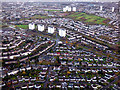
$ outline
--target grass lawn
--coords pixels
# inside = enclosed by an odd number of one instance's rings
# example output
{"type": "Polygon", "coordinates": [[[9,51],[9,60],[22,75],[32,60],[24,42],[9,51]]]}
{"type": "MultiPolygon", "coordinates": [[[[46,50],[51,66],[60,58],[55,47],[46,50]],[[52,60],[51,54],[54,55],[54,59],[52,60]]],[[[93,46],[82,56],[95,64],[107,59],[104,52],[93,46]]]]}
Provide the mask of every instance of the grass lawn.
{"type": "Polygon", "coordinates": [[[42,19],[51,18],[51,16],[43,15],[35,15],[29,18],[23,18],[19,20],[25,20],[38,19],[42,19]]]}
{"type": "Polygon", "coordinates": [[[23,29],[28,29],[28,25],[17,25],[15,26],[23,29]]]}
{"type": "Polygon", "coordinates": [[[100,17],[95,15],[83,13],[84,12],[74,12],[76,13],[72,13],[66,17],[72,18],[76,20],[82,21],[86,23],[93,24],[101,24],[106,25],[108,23],[104,22],[108,20],[105,18],[100,17]]]}
{"type": "Polygon", "coordinates": [[[120,41],[116,43],[116,44],[120,45],[120,41]]]}
{"type": "Polygon", "coordinates": [[[42,19],[49,18],[49,16],[41,15],[36,15],[30,18],[33,19],[42,19]]]}
{"type": "Polygon", "coordinates": [[[52,9],[50,10],[44,9],[44,11],[63,11],[61,10],[56,10],[52,9]]]}

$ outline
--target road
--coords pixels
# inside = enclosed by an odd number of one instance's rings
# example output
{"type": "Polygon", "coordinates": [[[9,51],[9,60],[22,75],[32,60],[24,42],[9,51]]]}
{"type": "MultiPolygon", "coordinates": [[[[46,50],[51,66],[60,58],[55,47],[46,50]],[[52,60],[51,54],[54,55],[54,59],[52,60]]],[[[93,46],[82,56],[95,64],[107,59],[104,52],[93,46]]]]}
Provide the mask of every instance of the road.
{"type": "Polygon", "coordinates": [[[115,81],[113,81],[107,85],[102,88],[101,90],[107,89],[118,80],[120,80],[120,75],[118,76],[113,80],[115,81]]]}
{"type": "Polygon", "coordinates": [[[52,67],[49,67],[47,77],[46,75],[46,80],[43,87],[44,87],[44,90],[46,88],[48,83],[49,83],[50,72],[52,69],[52,67]]]}
{"type": "MultiPolygon", "coordinates": [[[[44,87],[45,90],[47,86],[47,84],[49,83],[50,73],[51,69],[52,71],[52,66],[50,66],[48,70],[48,74],[47,75],[46,80],[43,87],[44,87]]],[[[53,51],[56,46],[57,46],[60,39],[56,33],[56,41],[55,39],[56,43],[51,49],[53,49],[53,51]]],[[[46,53],[50,51],[50,49],[46,51],[46,53]]]]}

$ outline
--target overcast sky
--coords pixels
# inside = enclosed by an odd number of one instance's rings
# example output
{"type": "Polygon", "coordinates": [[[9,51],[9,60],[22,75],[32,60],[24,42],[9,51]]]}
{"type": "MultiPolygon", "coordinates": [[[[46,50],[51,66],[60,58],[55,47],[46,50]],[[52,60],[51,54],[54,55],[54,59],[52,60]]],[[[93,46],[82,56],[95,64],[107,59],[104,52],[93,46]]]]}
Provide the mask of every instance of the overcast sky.
{"type": "Polygon", "coordinates": [[[120,1],[120,0],[1,0],[0,1],[4,1],[2,2],[7,1],[7,2],[12,1],[12,2],[15,1],[14,2],[18,1],[25,2],[25,1],[30,2],[34,2],[38,1],[45,2],[60,2],[73,1],[78,1],[91,2],[116,2],[120,1]]]}

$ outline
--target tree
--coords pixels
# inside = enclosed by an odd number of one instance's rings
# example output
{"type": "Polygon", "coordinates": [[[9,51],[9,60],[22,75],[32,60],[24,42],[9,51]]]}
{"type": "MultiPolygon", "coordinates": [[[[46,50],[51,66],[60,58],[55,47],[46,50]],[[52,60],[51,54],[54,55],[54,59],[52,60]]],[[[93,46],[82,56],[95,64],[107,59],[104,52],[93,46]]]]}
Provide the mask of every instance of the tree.
{"type": "Polygon", "coordinates": [[[67,74],[71,74],[71,72],[69,71],[67,71],[67,74]]]}
{"type": "Polygon", "coordinates": [[[21,73],[24,75],[27,73],[24,71],[21,73]]]}
{"type": "Polygon", "coordinates": [[[78,57],[78,61],[81,61],[80,57],[79,59],[78,57]]]}
{"type": "Polygon", "coordinates": [[[66,41],[66,44],[68,44],[68,41],[66,41]]]}

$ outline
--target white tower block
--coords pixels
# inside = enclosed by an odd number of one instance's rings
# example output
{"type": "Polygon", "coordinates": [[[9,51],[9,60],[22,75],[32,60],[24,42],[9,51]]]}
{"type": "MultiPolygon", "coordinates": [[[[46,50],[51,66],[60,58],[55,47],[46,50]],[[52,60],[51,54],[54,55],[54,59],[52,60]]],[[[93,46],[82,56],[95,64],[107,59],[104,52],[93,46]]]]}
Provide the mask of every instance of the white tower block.
{"type": "Polygon", "coordinates": [[[35,24],[34,23],[30,23],[29,25],[29,29],[34,30],[35,28],[35,24]]]}
{"type": "Polygon", "coordinates": [[[76,7],[73,7],[73,11],[76,11],[76,7]]]}
{"type": "Polygon", "coordinates": [[[69,5],[68,7],[68,11],[72,11],[72,9],[69,5]]]}
{"type": "Polygon", "coordinates": [[[67,11],[66,6],[64,9],[63,7],[63,12],[66,12],[67,11]]]}
{"type": "Polygon", "coordinates": [[[72,11],[72,8],[69,6],[67,6],[63,8],[64,13],[65,12],[68,11],[72,11]]]}
{"type": "Polygon", "coordinates": [[[66,30],[64,29],[59,29],[59,34],[61,37],[65,37],[66,35],[66,30]]]}
{"type": "Polygon", "coordinates": [[[48,33],[49,33],[53,34],[55,30],[55,28],[51,26],[48,26],[48,33]]]}
{"type": "Polygon", "coordinates": [[[104,10],[103,9],[103,6],[100,6],[100,11],[104,10]]]}
{"type": "Polygon", "coordinates": [[[38,24],[38,31],[42,31],[40,32],[44,31],[45,28],[44,25],[38,24]]]}
{"type": "Polygon", "coordinates": [[[112,12],[114,12],[115,8],[113,6],[112,8],[112,12]]]}

